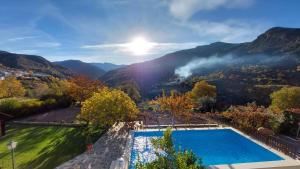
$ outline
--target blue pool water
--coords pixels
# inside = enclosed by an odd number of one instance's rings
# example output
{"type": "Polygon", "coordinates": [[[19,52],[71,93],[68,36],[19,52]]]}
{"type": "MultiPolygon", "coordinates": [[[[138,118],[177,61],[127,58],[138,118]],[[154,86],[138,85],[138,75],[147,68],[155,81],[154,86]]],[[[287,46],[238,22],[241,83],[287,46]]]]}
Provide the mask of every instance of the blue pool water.
{"type": "MultiPolygon", "coordinates": [[[[172,136],[174,144],[176,149],[187,150],[191,150],[199,157],[201,157],[202,161],[206,166],[211,165],[228,164],[243,163],[253,162],[272,161],[283,160],[281,157],[268,150],[230,129],[217,129],[215,130],[181,130],[173,131],[172,136]]],[[[151,144],[151,138],[155,138],[163,136],[163,131],[146,131],[144,132],[134,132],[134,139],[131,154],[130,169],[133,169],[135,163],[138,159],[145,162],[153,160],[156,157],[153,153],[153,148],[151,144]]]]}

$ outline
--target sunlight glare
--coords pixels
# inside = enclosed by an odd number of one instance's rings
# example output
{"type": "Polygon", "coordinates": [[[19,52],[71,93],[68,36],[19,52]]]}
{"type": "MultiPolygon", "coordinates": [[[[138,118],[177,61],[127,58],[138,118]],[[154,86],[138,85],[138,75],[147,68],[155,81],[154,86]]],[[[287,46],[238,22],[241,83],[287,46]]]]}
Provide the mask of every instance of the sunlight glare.
{"type": "Polygon", "coordinates": [[[145,38],[140,36],[141,37],[137,37],[135,38],[130,42],[129,42],[127,46],[130,52],[131,51],[133,54],[138,55],[143,55],[148,54],[149,50],[154,46],[154,44],[150,42],[146,39],[145,38]]]}

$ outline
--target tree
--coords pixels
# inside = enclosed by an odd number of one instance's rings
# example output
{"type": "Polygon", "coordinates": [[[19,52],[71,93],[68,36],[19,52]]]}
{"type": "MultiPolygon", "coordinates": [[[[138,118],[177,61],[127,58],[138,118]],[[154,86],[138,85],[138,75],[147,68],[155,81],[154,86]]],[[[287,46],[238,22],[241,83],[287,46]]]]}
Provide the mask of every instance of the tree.
{"type": "Polygon", "coordinates": [[[212,109],[216,101],[216,87],[212,85],[209,85],[206,81],[202,80],[196,83],[191,91],[187,93],[190,98],[197,104],[198,104],[198,107],[204,109],[205,111],[210,110],[212,109]]]}
{"type": "Polygon", "coordinates": [[[50,93],[50,94],[59,96],[66,95],[67,95],[68,89],[68,85],[71,84],[67,81],[69,80],[61,80],[57,78],[51,78],[51,82],[49,83],[50,93]]]}
{"type": "Polygon", "coordinates": [[[70,95],[73,99],[81,104],[83,101],[89,98],[93,95],[94,92],[97,92],[104,88],[104,84],[98,80],[92,80],[84,76],[76,76],[70,79],[69,80],[67,84],[67,89],[68,95],[70,95]]]}
{"type": "Polygon", "coordinates": [[[134,81],[129,81],[125,82],[118,86],[119,89],[123,91],[131,97],[136,103],[140,101],[141,100],[141,96],[139,90],[140,90],[136,82],[134,81]]]}
{"type": "Polygon", "coordinates": [[[271,101],[271,106],[270,106],[273,111],[278,113],[281,112],[285,111],[287,109],[296,108],[300,108],[300,87],[283,87],[283,88],[279,90],[274,92],[270,95],[271,101]]]}
{"type": "Polygon", "coordinates": [[[37,83],[34,87],[34,89],[28,90],[28,93],[29,97],[38,98],[40,98],[45,95],[48,95],[50,92],[49,86],[45,83],[37,83]]]}
{"type": "Polygon", "coordinates": [[[137,162],[136,167],[138,169],[202,169],[206,168],[202,165],[201,159],[197,157],[196,156],[192,151],[180,151],[180,150],[176,152],[173,143],[171,135],[172,135],[172,131],[169,127],[164,133],[163,137],[161,138],[151,140],[155,150],[156,159],[153,161],[148,163],[142,164],[144,163],[137,162]],[[165,153],[161,153],[162,150],[165,153]]]}
{"type": "Polygon", "coordinates": [[[112,125],[116,122],[125,120],[125,121],[134,119],[137,115],[138,111],[136,105],[127,94],[122,91],[115,89],[112,90],[105,88],[104,89],[93,94],[93,96],[83,102],[80,114],[79,115],[79,119],[86,121],[89,124],[93,124],[112,125]]]}
{"type": "Polygon", "coordinates": [[[17,78],[13,76],[9,76],[4,80],[0,81],[0,98],[13,97],[21,97],[25,95],[25,90],[23,86],[20,81],[16,79],[17,78]]]}
{"type": "Polygon", "coordinates": [[[186,118],[186,122],[188,120],[191,115],[191,112],[194,106],[194,105],[190,99],[185,94],[181,95],[175,92],[176,91],[171,91],[170,96],[166,96],[164,92],[163,91],[162,97],[160,97],[155,100],[150,101],[150,104],[155,105],[158,107],[158,111],[171,113],[172,119],[172,126],[174,123],[174,118],[183,116],[184,117],[186,118]]]}

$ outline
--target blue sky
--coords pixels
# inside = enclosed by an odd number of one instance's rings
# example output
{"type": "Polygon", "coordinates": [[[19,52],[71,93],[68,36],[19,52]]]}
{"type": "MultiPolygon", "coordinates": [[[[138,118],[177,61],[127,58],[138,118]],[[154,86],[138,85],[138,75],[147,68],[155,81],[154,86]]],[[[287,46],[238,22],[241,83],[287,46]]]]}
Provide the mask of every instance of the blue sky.
{"type": "Polygon", "coordinates": [[[127,64],[149,60],[177,50],[189,48],[218,41],[232,42],[236,43],[240,42],[251,41],[268,29],[275,26],[290,27],[300,27],[300,0],[294,0],[1,0],[0,13],[0,49],[12,52],[40,55],[52,61],[71,59],[77,59],[88,62],[110,62],[118,64],[127,64]],[[150,44],[145,54],[137,55],[128,49],[128,43],[136,37],[143,37],[150,44]]]}

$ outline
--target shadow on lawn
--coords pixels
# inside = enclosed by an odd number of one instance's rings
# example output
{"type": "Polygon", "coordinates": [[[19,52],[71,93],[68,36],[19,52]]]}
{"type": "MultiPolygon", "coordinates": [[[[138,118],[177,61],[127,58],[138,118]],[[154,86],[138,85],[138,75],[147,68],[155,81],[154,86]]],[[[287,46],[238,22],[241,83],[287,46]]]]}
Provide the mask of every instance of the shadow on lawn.
{"type": "MultiPolygon", "coordinates": [[[[10,128],[6,137],[4,137],[2,141],[7,143],[11,140],[17,141],[18,143],[18,145],[16,151],[16,157],[20,154],[31,150],[39,143],[45,139],[45,134],[49,132],[49,131],[42,130],[39,128],[30,127],[26,128],[22,127],[17,125],[15,128],[11,129],[10,128]],[[14,137],[15,134],[18,137],[14,137]]],[[[7,152],[2,154],[3,155],[10,154],[10,152],[8,150],[7,152]]]]}
{"type": "MultiPolygon", "coordinates": [[[[19,153],[28,151],[41,142],[48,138],[48,145],[37,153],[40,154],[36,157],[33,157],[33,160],[30,161],[23,164],[19,165],[19,168],[29,169],[27,168],[36,169],[51,169],[68,160],[85,151],[85,143],[86,139],[84,135],[83,128],[74,128],[64,129],[64,130],[60,127],[55,127],[47,129],[41,131],[40,128],[33,129],[21,138],[24,139],[19,142],[26,142],[26,146],[22,146],[18,149],[19,153]],[[50,131],[54,129],[56,131],[50,131]]],[[[100,136],[100,134],[97,135],[100,136]]]]}

